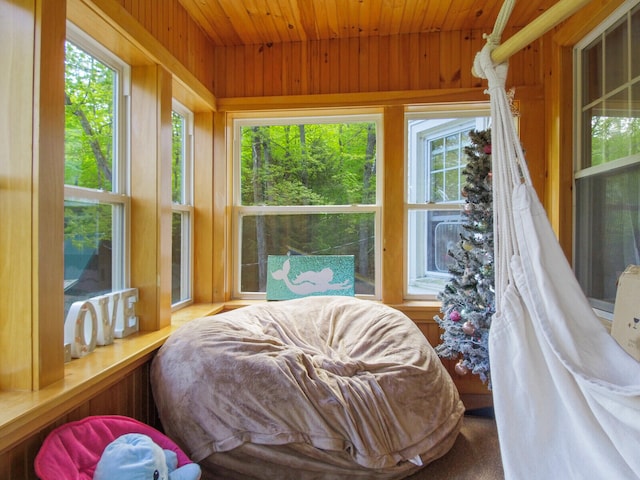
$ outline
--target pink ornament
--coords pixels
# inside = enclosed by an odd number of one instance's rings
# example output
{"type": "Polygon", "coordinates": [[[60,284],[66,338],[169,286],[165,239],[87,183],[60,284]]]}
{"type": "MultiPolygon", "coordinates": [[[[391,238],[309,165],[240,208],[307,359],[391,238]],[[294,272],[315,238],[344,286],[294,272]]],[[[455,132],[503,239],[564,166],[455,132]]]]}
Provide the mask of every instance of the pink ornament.
{"type": "Polygon", "coordinates": [[[456,364],[454,369],[457,374],[463,376],[469,373],[469,369],[463,364],[463,360],[461,358],[456,364]]]}
{"type": "Polygon", "coordinates": [[[489,155],[490,154],[492,153],[492,149],[491,144],[487,144],[489,145],[485,145],[483,148],[484,153],[489,155]]]}
{"type": "Polygon", "coordinates": [[[463,332],[468,335],[472,335],[474,334],[476,329],[474,325],[469,321],[468,321],[464,323],[462,327],[463,332]]]}
{"type": "Polygon", "coordinates": [[[449,315],[450,320],[454,322],[458,322],[461,318],[461,317],[460,313],[456,310],[453,310],[449,315]]]}
{"type": "Polygon", "coordinates": [[[463,207],[465,212],[471,212],[473,209],[473,205],[470,203],[465,203],[464,207],[463,207]]]}

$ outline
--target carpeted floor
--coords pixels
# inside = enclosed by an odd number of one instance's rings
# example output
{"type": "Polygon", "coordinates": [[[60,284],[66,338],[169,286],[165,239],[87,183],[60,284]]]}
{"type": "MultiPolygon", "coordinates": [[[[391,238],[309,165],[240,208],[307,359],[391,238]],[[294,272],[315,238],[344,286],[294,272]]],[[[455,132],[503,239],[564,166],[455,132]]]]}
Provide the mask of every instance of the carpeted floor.
{"type": "Polygon", "coordinates": [[[468,414],[464,416],[462,429],[451,450],[444,456],[404,480],[503,480],[504,476],[500,454],[497,431],[495,421],[491,416],[479,411],[478,415],[468,414]]]}

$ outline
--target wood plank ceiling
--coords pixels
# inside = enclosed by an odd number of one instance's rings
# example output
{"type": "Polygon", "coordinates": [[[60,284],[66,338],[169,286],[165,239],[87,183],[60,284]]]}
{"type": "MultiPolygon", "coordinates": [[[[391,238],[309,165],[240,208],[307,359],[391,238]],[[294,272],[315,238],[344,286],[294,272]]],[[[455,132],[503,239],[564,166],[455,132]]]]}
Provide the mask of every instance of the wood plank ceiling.
{"type": "MultiPolygon", "coordinates": [[[[502,4],[500,0],[274,0],[180,0],[182,5],[217,46],[251,45],[342,38],[362,36],[386,36],[402,34],[480,29],[490,34],[502,4]]],[[[558,0],[518,0],[508,23],[510,27],[521,28],[554,4],[558,0]]]]}

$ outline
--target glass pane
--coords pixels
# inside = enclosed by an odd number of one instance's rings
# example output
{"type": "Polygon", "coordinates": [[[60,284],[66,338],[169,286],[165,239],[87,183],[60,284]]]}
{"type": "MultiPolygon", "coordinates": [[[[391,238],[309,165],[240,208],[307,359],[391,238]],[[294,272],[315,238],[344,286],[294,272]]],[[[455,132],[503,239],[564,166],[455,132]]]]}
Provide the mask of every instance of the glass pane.
{"type": "Polygon", "coordinates": [[[241,188],[243,205],[271,205],[275,206],[298,205],[333,205],[376,204],[376,124],[372,122],[353,123],[280,125],[241,127],[241,188]]]}
{"type": "Polygon", "coordinates": [[[73,302],[86,299],[112,291],[113,263],[112,227],[114,219],[114,206],[104,204],[90,203],[66,200],[64,210],[64,278],[65,316],[73,302]]]}
{"type": "Polygon", "coordinates": [[[461,200],[460,175],[459,177],[460,171],[459,169],[454,169],[445,171],[445,187],[446,201],[449,202],[457,201],[461,200]]]}
{"type": "MultiPolygon", "coordinates": [[[[443,153],[436,153],[431,155],[431,171],[442,170],[445,166],[444,158],[445,158],[443,153]]],[[[426,160],[428,163],[428,158],[426,160]]]]}
{"type": "Polygon", "coordinates": [[[446,201],[446,196],[444,178],[444,172],[440,171],[431,174],[431,183],[430,196],[429,200],[432,202],[437,203],[446,201]]]}
{"type": "Polygon", "coordinates": [[[626,89],[612,97],[608,98],[605,102],[604,134],[606,139],[604,149],[604,161],[609,162],[621,158],[627,157],[629,154],[630,138],[632,125],[628,113],[628,90],[626,89]]]}
{"type": "Polygon", "coordinates": [[[448,255],[448,251],[460,240],[460,234],[463,230],[462,223],[463,219],[459,212],[430,210],[425,211],[409,210],[408,237],[408,263],[407,267],[408,275],[408,295],[436,295],[443,290],[450,277],[449,269],[454,263],[453,258],[448,255]]]}
{"type": "Polygon", "coordinates": [[[181,204],[185,203],[184,198],[184,181],[183,183],[185,160],[185,118],[174,110],[172,113],[172,202],[181,204]]]}
{"type": "MultiPolygon", "coordinates": [[[[640,79],[631,88],[630,115],[630,154],[640,154],[640,79]]],[[[640,28],[639,24],[637,28],[640,28]]]]}
{"type": "Polygon", "coordinates": [[[599,38],[582,52],[582,71],[583,105],[588,104],[603,96],[603,89],[601,77],[602,71],[602,40],[599,38]]]}
{"type": "Polygon", "coordinates": [[[577,180],[576,274],[585,293],[599,309],[613,311],[618,277],[628,264],[640,264],[640,164],[608,174],[594,176],[577,180]]]}
{"type": "Polygon", "coordinates": [[[117,76],[115,71],[67,41],[66,46],[65,73],[65,184],[108,191],[112,191],[114,174],[113,167],[113,153],[115,146],[114,112],[117,76]]]}
{"type": "Polygon", "coordinates": [[[314,255],[355,255],[356,294],[374,294],[375,270],[375,237],[374,213],[363,213],[361,214],[327,214],[246,216],[242,218],[242,226],[241,291],[246,292],[266,292],[267,255],[303,254],[314,255]]]}
{"type": "Polygon", "coordinates": [[[187,298],[183,298],[183,247],[185,239],[183,239],[183,212],[173,212],[172,217],[172,305],[187,298]]]}
{"type": "Polygon", "coordinates": [[[479,131],[489,128],[490,119],[486,117],[434,118],[424,118],[408,119],[407,126],[407,200],[409,204],[433,202],[440,203],[461,202],[460,181],[461,172],[469,161],[464,148],[471,143],[469,132],[473,130],[479,131]]]}
{"type": "Polygon", "coordinates": [[[461,152],[457,146],[452,149],[448,149],[446,153],[446,159],[445,166],[448,168],[456,167],[460,165],[461,157],[461,152]]]}
{"type": "Polygon", "coordinates": [[[631,59],[632,79],[640,75],[640,4],[632,10],[631,17],[631,59]]]}
{"type": "Polygon", "coordinates": [[[587,168],[593,166],[598,165],[604,162],[604,151],[606,140],[606,120],[603,114],[604,109],[602,102],[585,111],[583,115],[582,134],[583,142],[583,168],[587,168]]]}
{"type": "Polygon", "coordinates": [[[610,29],[605,35],[605,44],[606,48],[605,55],[605,92],[610,92],[628,81],[628,69],[627,56],[628,52],[627,43],[628,38],[627,31],[627,23],[626,17],[615,26],[610,29]]]}

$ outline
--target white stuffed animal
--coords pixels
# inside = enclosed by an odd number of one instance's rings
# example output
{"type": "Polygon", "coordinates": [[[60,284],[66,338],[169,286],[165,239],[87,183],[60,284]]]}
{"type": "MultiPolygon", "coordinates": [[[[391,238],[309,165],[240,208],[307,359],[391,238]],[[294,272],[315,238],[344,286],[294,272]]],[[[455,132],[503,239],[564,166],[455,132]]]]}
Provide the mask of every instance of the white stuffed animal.
{"type": "Polygon", "coordinates": [[[179,468],[177,466],[177,454],[170,450],[164,450],[147,435],[135,433],[122,435],[110,443],[105,449],[97,465],[94,475],[94,480],[199,480],[201,473],[199,465],[195,463],[186,464],[179,468]]]}

